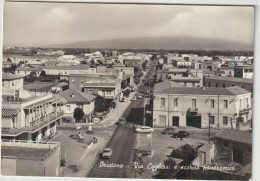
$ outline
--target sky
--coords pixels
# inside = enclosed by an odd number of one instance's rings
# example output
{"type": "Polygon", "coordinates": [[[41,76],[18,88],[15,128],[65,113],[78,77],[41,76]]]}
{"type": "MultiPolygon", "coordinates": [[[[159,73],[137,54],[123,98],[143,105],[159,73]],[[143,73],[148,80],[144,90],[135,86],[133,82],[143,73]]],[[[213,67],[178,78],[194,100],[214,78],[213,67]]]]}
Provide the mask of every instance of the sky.
{"type": "Polygon", "coordinates": [[[160,5],[106,4],[68,3],[50,3],[16,2],[6,2],[4,6],[4,22],[3,26],[4,46],[44,46],[70,43],[84,41],[144,37],[166,37],[185,36],[199,38],[204,38],[212,40],[217,39],[223,39],[233,41],[240,43],[253,44],[254,40],[254,7],[232,6],[200,6],[178,5],[160,5]]]}

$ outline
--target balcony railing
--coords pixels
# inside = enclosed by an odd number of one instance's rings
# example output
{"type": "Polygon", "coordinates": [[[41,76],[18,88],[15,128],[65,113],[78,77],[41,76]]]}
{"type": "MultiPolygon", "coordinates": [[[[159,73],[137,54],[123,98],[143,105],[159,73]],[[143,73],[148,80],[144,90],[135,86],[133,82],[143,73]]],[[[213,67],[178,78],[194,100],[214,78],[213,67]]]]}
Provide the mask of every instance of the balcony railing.
{"type": "Polygon", "coordinates": [[[197,113],[198,112],[198,108],[190,108],[189,107],[188,112],[193,113],[197,113]]]}
{"type": "Polygon", "coordinates": [[[46,117],[42,118],[37,121],[30,124],[30,126],[24,127],[19,129],[15,128],[2,128],[2,136],[6,136],[10,135],[15,136],[19,135],[23,133],[33,133],[46,126],[51,123],[55,121],[59,118],[64,114],[62,110],[61,112],[57,112],[57,114],[54,112],[50,114],[46,117]]]}
{"type": "Polygon", "coordinates": [[[253,108],[251,107],[246,107],[248,108],[240,109],[239,112],[240,115],[246,114],[250,113],[248,112],[253,108]]]}

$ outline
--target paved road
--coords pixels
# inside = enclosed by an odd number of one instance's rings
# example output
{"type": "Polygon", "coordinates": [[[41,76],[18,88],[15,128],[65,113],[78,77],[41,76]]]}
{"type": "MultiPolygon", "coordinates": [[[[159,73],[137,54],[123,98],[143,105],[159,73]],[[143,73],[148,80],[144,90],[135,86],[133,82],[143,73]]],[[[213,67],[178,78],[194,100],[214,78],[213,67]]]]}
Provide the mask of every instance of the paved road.
{"type": "Polygon", "coordinates": [[[128,172],[132,172],[131,168],[127,168],[132,160],[132,153],[136,143],[136,134],[130,129],[128,125],[126,126],[122,126],[117,128],[114,135],[113,136],[107,147],[109,147],[113,149],[113,153],[111,158],[109,159],[98,159],[94,167],[88,176],[88,177],[109,178],[126,178],[127,171],[128,172]],[[118,168],[114,167],[110,168],[107,168],[101,165],[101,161],[107,164],[119,164],[117,165],[123,164],[123,168],[118,168]]]}

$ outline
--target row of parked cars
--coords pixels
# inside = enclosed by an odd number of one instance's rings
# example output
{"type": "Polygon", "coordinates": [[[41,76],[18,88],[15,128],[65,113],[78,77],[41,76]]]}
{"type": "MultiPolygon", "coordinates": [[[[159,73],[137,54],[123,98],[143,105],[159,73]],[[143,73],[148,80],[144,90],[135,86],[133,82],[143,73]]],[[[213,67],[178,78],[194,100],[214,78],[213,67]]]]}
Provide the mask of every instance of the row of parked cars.
{"type": "Polygon", "coordinates": [[[190,135],[191,134],[186,131],[178,131],[173,128],[165,128],[162,132],[162,134],[172,135],[172,137],[177,138],[188,138],[190,135]]]}

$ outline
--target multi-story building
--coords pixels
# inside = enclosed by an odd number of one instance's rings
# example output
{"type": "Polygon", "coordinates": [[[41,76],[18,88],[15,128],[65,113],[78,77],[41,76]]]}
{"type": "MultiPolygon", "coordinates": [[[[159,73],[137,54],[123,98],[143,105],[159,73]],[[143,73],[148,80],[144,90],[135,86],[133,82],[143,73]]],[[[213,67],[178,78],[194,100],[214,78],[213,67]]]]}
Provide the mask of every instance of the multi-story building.
{"type": "Polygon", "coordinates": [[[252,65],[248,65],[246,66],[235,66],[234,69],[234,77],[241,78],[253,79],[253,73],[254,67],[252,65]]]}
{"type": "Polygon", "coordinates": [[[88,74],[82,75],[78,74],[72,75],[69,76],[69,88],[72,89],[77,90],[81,92],[85,92],[93,95],[99,95],[107,99],[115,99],[120,95],[121,91],[121,83],[123,79],[122,73],[118,74],[120,75],[98,74],[88,74]]]}
{"type": "Polygon", "coordinates": [[[55,177],[60,176],[60,143],[53,142],[43,143],[31,141],[17,140],[18,141],[10,140],[1,140],[1,174],[7,176],[51,176],[55,177]]]}
{"type": "Polygon", "coordinates": [[[94,101],[96,97],[94,95],[87,93],[85,93],[70,89],[68,89],[68,90],[60,92],[59,95],[63,97],[66,101],[64,108],[63,106],[64,115],[67,116],[73,117],[73,115],[75,108],[82,108],[83,111],[85,115],[85,118],[90,118],[94,111],[94,101]]]}
{"type": "Polygon", "coordinates": [[[159,81],[170,80],[180,84],[186,87],[202,87],[203,85],[203,72],[200,70],[186,69],[168,68],[163,70],[158,71],[157,76],[157,81],[159,81]]]}
{"type": "Polygon", "coordinates": [[[212,76],[208,77],[205,77],[204,80],[204,86],[207,87],[221,87],[225,88],[226,87],[239,86],[253,93],[253,79],[248,79],[232,77],[216,76],[212,76]]]}
{"type": "Polygon", "coordinates": [[[217,76],[221,76],[234,77],[234,67],[220,67],[222,68],[218,68],[216,72],[217,76]]]}
{"type": "Polygon", "coordinates": [[[198,62],[192,63],[192,64],[195,70],[196,69],[202,70],[217,71],[221,66],[221,62],[209,61],[205,62],[198,62]]]}
{"type": "Polygon", "coordinates": [[[15,71],[15,73],[16,75],[25,76],[29,75],[33,72],[35,72],[37,77],[40,76],[41,72],[42,72],[43,68],[42,66],[37,66],[39,67],[18,67],[15,71]]]}
{"type": "Polygon", "coordinates": [[[52,135],[56,133],[56,124],[60,124],[61,117],[63,116],[63,112],[61,108],[63,105],[63,100],[55,97],[51,93],[37,92],[30,92],[23,90],[14,91],[12,97],[9,93],[6,97],[3,91],[2,102],[2,139],[28,140],[37,141],[47,138],[52,135]]]}
{"type": "Polygon", "coordinates": [[[79,65],[77,66],[58,66],[44,67],[43,70],[44,71],[46,72],[46,75],[56,75],[67,76],[71,74],[80,74],[95,73],[96,71],[96,69],[95,68],[91,68],[87,65],[79,65]]]}
{"type": "Polygon", "coordinates": [[[24,76],[17,75],[13,74],[6,73],[2,73],[2,83],[3,87],[10,89],[23,89],[23,84],[24,76]]]}
{"type": "Polygon", "coordinates": [[[178,68],[190,68],[192,64],[191,62],[184,60],[172,60],[173,67],[174,66],[178,68]]]}
{"type": "Polygon", "coordinates": [[[154,92],[153,115],[153,127],[166,127],[179,126],[183,127],[190,126],[201,128],[207,128],[211,123],[211,127],[218,128],[227,128],[236,127],[239,122],[238,120],[242,120],[243,124],[251,124],[252,114],[251,93],[241,87],[235,86],[236,87],[222,88],[200,88],[178,87],[162,88],[158,90],[155,88],[154,92]]]}

